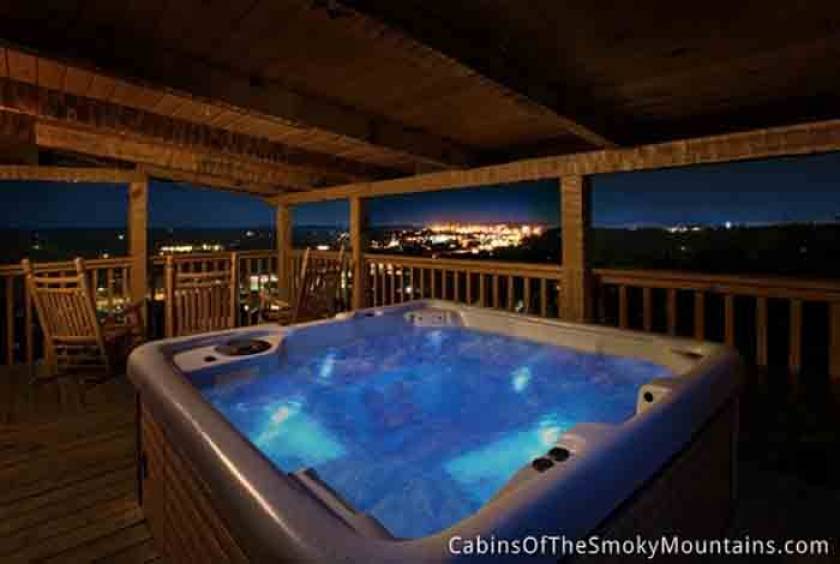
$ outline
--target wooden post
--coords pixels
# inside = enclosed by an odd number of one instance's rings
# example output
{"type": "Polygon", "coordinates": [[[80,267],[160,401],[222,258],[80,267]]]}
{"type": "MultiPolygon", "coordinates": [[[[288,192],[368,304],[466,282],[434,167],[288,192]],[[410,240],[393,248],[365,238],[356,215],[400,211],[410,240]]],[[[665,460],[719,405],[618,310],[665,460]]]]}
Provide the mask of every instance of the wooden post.
{"type": "Polygon", "coordinates": [[[563,285],[561,315],[566,321],[586,322],[591,320],[592,285],[591,280],[591,273],[588,261],[588,242],[591,219],[591,194],[589,178],[579,175],[568,175],[560,178],[561,203],[562,255],[563,285]]]}
{"type": "Polygon", "coordinates": [[[833,381],[840,381],[840,302],[831,302],[829,305],[829,329],[830,337],[829,344],[830,348],[829,353],[829,372],[830,376],[833,381]]]}
{"type": "Polygon", "coordinates": [[[366,286],[367,280],[363,254],[364,246],[364,224],[365,220],[364,201],[358,196],[350,197],[350,239],[352,254],[353,279],[352,310],[366,308],[366,286]]]}
{"type": "MultiPolygon", "coordinates": [[[[128,249],[131,259],[130,282],[130,297],[132,302],[143,300],[147,298],[148,275],[147,271],[148,259],[147,234],[148,216],[148,178],[129,183],[128,226],[128,249]]],[[[143,307],[144,320],[147,312],[143,307]]]]}
{"type": "Polygon", "coordinates": [[[276,206],[276,234],[277,256],[277,272],[279,292],[281,299],[289,301],[292,295],[291,289],[292,277],[292,224],[291,211],[289,206],[281,203],[276,206]]]}
{"type": "Polygon", "coordinates": [[[175,269],[174,260],[172,255],[167,255],[165,259],[164,275],[165,295],[165,337],[171,337],[175,336],[174,316],[174,285],[175,269]]]}

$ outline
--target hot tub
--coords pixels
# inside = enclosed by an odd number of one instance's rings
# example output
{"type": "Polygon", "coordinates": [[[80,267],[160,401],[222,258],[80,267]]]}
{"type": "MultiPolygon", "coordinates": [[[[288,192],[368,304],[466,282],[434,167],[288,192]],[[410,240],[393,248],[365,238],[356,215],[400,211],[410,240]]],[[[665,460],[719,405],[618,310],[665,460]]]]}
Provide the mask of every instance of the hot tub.
{"type": "Polygon", "coordinates": [[[211,556],[223,559],[405,560],[444,560],[470,554],[472,539],[517,539],[547,535],[578,539],[594,532],[620,536],[635,533],[716,533],[724,527],[732,502],[739,359],[730,349],[714,344],[555,321],[434,301],[423,301],[339,315],[334,319],[284,328],[271,325],[150,343],[133,352],[127,373],[139,392],[141,501],[157,543],[171,560],[211,556]]]}

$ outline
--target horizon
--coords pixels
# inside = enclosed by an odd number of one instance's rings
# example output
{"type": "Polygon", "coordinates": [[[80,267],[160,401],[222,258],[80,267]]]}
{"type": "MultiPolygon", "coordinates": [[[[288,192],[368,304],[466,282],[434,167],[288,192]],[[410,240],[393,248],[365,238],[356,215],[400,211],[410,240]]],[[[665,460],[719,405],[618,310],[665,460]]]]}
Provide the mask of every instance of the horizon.
{"type": "MultiPolygon", "coordinates": [[[[740,225],[762,225],[804,223],[835,223],[840,216],[840,152],[816,155],[601,175],[592,176],[592,224],[596,227],[629,228],[642,226],[723,225],[728,221],[740,225]]],[[[367,201],[368,225],[381,228],[428,225],[432,223],[525,224],[558,225],[560,201],[556,180],[521,183],[378,197],[367,201]]],[[[125,228],[127,197],[124,187],[112,184],[82,184],[0,181],[0,227],[32,230],[52,228],[125,228]]],[[[154,229],[244,229],[274,224],[274,209],[259,198],[177,183],[152,181],[149,200],[149,228],[154,229]]],[[[293,220],[296,225],[347,229],[349,206],[347,199],[293,206],[293,220]]]]}
{"type": "MultiPolygon", "coordinates": [[[[644,223],[610,224],[592,225],[596,229],[626,229],[631,230],[654,229],[667,229],[677,227],[690,227],[725,228],[728,223],[730,228],[753,228],[787,226],[824,226],[840,224],[840,217],[832,219],[798,220],[762,222],[760,221],[710,223],[692,222],[666,224],[662,223],[644,223]]],[[[406,223],[380,224],[367,229],[426,228],[435,224],[472,225],[486,226],[505,225],[511,226],[522,225],[535,225],[545,227],[549,230],[560,228],[560,223],[543,223],[531,221],[499,221],[485,222],[442,220],[433,220],[427,223],[406,223]]],[[[179,230],[198,230],[238,231],[259,230],[274,231],[275,225],[271,223],[263,224],[247,224],[221,227],[215,226],[149,226],[148,230],[172,231],[179,230]]],[[[101,230],[126,231],[126,226],[100,225],[49,226],[51,225],[0,227],[0,231],[101,230]]],[[[340,230],[347,231],[348,227],[325,223],[326,224],[296,224],[292,228],[301,229],[340,230]]]]}

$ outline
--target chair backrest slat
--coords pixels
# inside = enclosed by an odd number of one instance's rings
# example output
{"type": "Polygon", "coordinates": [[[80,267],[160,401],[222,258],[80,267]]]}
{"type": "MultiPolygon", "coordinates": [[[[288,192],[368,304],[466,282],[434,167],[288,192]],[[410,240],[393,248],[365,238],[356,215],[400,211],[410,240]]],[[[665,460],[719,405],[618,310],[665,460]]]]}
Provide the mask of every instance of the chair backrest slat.
{"type": "Polygon", "coordinates": [[[198,269],[188,262],[179,262],[174,256],[167,256],[165,265],[166,317],[166,337],[184,336],[198,333],[228,329],[236,326],[238,285],[237,284],[237,253],[232,253],[228,260],[204,264],[198,269]]]}
{"type": "Polygon", "coordinates": [[[293,307],[292,323],[306,321],[327,317],[335,313],[338,296],[337,295],[342,275],[345,265],[345,258],[344,247],[339,250],[338,260],[320,259],[313,260],[307,248],[302,261],[298,292],[293,307]]]}

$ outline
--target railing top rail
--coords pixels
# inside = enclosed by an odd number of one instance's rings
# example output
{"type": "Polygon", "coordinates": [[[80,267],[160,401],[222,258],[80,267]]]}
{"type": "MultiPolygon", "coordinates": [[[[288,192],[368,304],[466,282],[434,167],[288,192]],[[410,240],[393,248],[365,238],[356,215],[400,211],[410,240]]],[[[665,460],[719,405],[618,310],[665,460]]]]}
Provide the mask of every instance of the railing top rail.
{"type": "MultiPolygon", "coordinates": [[[[171,255],[176,262],[196,262],[214,260],[222,260],[227,259],[234,253],[240,258],[271,258],[276,252],[272,249],[257,249],[255,250],[231,251],[208,252],[198,253],[183,253],[171,255]]],[[[167,255],[162,255],[158,254],[150,257],[150,262],[155,265],[164,265],[167,255]]]]}
{"type": "Polygon", "coordinates": [[[364,254],[365,261],[369,263],[383,263],[439,269],[466,270],[472,272],[527,275],[537,277],[544,277],[559,278],[562,274],[562,266],[554,264],[526,263],[516,262],[490,261],[479,259],[460,259],[420,257],[372,253],[364,254]]]}
{"type": "MultiPolygon", "coordinates": [[[[89,269],[116,268],[127,267],[131,265],[131,257],[127,256],[117,257],[91,259],[85,259],[85,266],[89,269]]],[[[34,271],[46,273],[74,270],[75,268],[72,260],[68,261],[42,262],[33,262],[34,271]]],[[[23,275],[22,266],[18,263],[12,264],[0,265],[0,276],[16,276],[23,275]]]]}
{"type": "MultiPolygon", "coordinates": [[[[339,251],[331,250],[324,251],[320,250],[310,249],[310,257],[313,258],[338,260],[339,256],[339,251]]],[[[301,256],[305,253],[305,249],[294,249],[293,254],[297,256],[301,256]]],[[[349,259],[348,253],[345,252],[345,257],[349,259]]]]}
{"type": "Polygon", "coordinates": [[[238,256],[245,258],[262,258],[274,256],[276,254],[276,250],[272,249],[255,249],[251,250],[243,250],[237,252],[238,256]]]}
{"type": "Polygon", "coordinates": [[[840,299],[840,281],[825,279],[817,279],[760,275],[709,274],[680,271],[621,269],[603,269],[599,268],[592,271],[603,283],[645,286],[659,288],[669,288],[712,291],[726,293],[757,295],[766,295],[770,297],[835,300],[840,299]]]}

